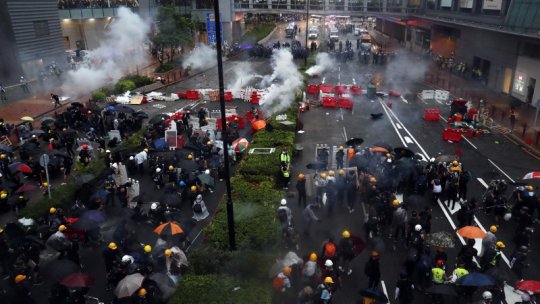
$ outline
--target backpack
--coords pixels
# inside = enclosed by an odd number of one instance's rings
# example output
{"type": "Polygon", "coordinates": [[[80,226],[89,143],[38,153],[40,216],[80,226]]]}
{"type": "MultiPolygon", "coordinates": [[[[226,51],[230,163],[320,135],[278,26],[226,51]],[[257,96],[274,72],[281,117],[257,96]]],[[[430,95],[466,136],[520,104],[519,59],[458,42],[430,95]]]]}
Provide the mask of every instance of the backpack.
{"type": "Polygon", "coordinates": [[[278,215],[277,213],[278,218],[282,223],[287,221],[288,219],[286,210],[284,208],[280,208],[279,210],[278,208],[278,215]]]}
{"type": "Polygon", "coordinates": [[[193,211],[196,213],[200,213],[202,212],[202,208],[201,204],[197,203],[196,202],[193,206],[193,211]]]}
{"type": "Polygon", "coordinates": [[[336,248],[335,244],[329,242],[325,244],[324,249],[324,256],[327,257],[334,257],[336,253],[336,248]]]}
{"type": "Polygon", "coordinates": [[[274,290],[281,291],[283,289],[284,285],[284,279],[282,277],[278,276],[276,276],[273,280],[273,286],[274,290]]]}

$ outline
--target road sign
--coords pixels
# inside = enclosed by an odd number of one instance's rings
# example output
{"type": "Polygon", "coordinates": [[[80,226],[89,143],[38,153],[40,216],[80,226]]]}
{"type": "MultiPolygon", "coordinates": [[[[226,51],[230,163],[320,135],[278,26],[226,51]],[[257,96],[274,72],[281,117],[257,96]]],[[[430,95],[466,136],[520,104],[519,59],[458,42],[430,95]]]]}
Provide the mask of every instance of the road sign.
{"type": "Polygon", "coordinates": [[[45,154],[42,154],[39,159],[39,162],[42,167],[46,168],[48,165],[50,160],[49,155],[45,154]]]}
{"type": "Polygon", "coordinates": [[[216,25],[214,15],[213,13],[207,13],[206,16],[206,26],[208,41],[209,44],[215,44],[217,43],[216,34],[216,25]]]}

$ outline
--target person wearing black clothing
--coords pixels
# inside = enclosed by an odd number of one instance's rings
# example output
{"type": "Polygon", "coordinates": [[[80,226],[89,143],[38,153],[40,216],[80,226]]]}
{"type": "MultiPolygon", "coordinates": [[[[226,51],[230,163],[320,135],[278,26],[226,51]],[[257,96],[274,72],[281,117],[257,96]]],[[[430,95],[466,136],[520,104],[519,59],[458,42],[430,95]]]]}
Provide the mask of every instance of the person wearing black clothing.
{"type": "Polygon", "coordinates": [[[61,105],[60,100],[58,95],[51,93],[50,96],[51,94],[51,99],[55,100],[54,101],[54,108],[60,107],[61,105]]]}
{"type": "Polygon", "coordinates": [[[474,248],[475,240],[470,238],[467,242],[467,244],[463,246],[459,253],[458,252],[457,258],[463,262],[465,269],[471,270],[476,268],[474,263],[473,260],[474,257],[478,256],[478,251],[474,248]]]}
{"type": "Polygon", "coordinates": [[[379,260],[379,253],[376,251],[372,251],[370,259],[369,259],[365,265],[364,272],[368,277],[369,279],[368,288],[376,288],[379,284],[379,283],[381,276],[379,260]]]}
{"type": "Polygon", "coordinates": [[[400,272],[400,278],[396,284],[395,297],[399,304],[409,304],[413,303],[414,296],[413,289],[413,285],[409,278],[408,279],[407,274],[402,272],[401,274],[400,272]]]}
{"type": "Polygon", "coordinates": [[[305,175],[303,174],[299,174],[297,183],[296,184],[296,188],[298,192],[298,206],[301,207],[306,207],[306,203],[307,198],[306,191],[306,186],[305,175]]]}

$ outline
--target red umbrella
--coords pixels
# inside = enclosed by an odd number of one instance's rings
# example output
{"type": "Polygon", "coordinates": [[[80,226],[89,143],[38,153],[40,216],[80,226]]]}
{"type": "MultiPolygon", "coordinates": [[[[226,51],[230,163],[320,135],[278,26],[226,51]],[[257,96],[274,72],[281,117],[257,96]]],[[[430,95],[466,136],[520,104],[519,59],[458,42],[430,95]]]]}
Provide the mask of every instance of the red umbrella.
{"type": "Polygon", "coordinates": [[[93,285],[95,281],[94,277],[89,274],[85,273],[72,273],[60,280],[60,284],[69,287],[87,287],[93,285]]]}
{"type": "Polygon", "coordinates": [[[32,170],[28,165],[24,164],[19,164],[18,166],[17,164],[16,170],[17,170],[23,173],[32,173],[32,170]]]}
{"type": "Polygon", "coordinates": [[[516,284],[515,288],[524,291],[526,291],[534,293],[540,293],[540,281],[530,280],[523,280],[525,281],[520,281],[516,284]]]}
{"type": "Polygon", "coordinates": [[[16,190],[16,194],[21,193],[33,191],[39,189],[38,187],[32,184],[23,184],[21,187],[16,190]]]}
{"type": "Polygon", "coordinates": [[[532,171],[534,172],[530,172],[526,174],[523,178],[524,179],[535,179],[540,178],[540,172],[538,171],[532,171]]]}

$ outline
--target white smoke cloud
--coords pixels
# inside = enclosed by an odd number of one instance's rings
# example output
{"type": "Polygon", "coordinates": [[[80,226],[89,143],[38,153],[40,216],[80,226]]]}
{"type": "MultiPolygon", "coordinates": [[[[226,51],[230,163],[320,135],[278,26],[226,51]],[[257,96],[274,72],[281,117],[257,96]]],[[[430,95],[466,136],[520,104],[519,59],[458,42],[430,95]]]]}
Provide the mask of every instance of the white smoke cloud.
{"type": "Polygon", "coordinates": [[[247,86],[256,78],[260,78],[263,77],[255,73],[250,63],[248,62],[242,62],[235,64],[231,71],[232,74],[230,83],[227,84],[227,86],[232,92],[238,91],[247,86]]]}
{"type": "Polygon", "coordinates": [[[212,67],[217,65],[217,54],[216,50],[204,44],[199,44],[187,55],[183,61],[182,65],[184,69],[189,68],[193,70],[204,70],[212,67]]]}
{"type": "Polygon", "coordinates": [[[90,62],[89,66],[83,67],[68,72],[64,83],[62,87],[64,93],[78,95],[85,94],[115,82],[123,76],[126,69],[145,66],[148,62],[147,53],[143,47],[150,31],[150,24],[147,20],[143,20],[139,15],[134,13],[129,8],[121,7],[118,11],[118,17],[110,24],[110,29],[105,35],[105,39],[101,41],[98,48],[90,52],[90,62]]]}
{"type": "Polygon", "coordinates": [[[401,91],[402,94],[409,92],[409,83],[421,81],[423,79],[428,68],[428,64],[424,60],[419,60],[408,52],[404,50],[399,50],[394,58],[386,65],[384,82],[390,87],[401,91]]]}
{"type": "Polygon", "coordinates": [[[296,91],[302,86],[302,77],[295,64],[291,52],[287,49],[281,49],[274,52],[272,56],[272,63],[273,73],[264,77],[262,84],[265,85],[269,85],[267,94],[262,98],[263,105],[262,106],[265,112],[265,115],[270,115],[285,109],[294,102],[296,91]]]}
{"type": "Polygon", "coordinates": [[[316,65],[313,66],[304,72],[310,76],[316,75],[320,75],[324,72],[331,69],[337,65],[336,61],[332,58],[330,57],[328,53],[323,52],[316,55],[316,65]]]}

